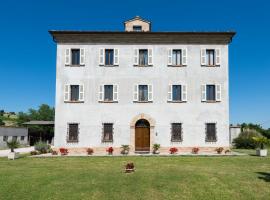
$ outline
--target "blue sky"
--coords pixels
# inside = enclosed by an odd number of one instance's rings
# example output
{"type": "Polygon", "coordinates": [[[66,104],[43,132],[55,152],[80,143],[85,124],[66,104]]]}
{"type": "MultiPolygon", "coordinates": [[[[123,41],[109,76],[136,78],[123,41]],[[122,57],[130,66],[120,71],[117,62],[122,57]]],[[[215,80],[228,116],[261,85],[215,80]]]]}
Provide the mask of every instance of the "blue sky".
{"type": "Polygon", "coordinates": [[[205,1],[191,0],[183,0],[149,1],[143,0],[131,1],[127,0],[101,1],[75,0],[77,1],[60,0],[32,1],[28,0],[20,1],[9,0],[0,3],[0,33],[1,37],[0,50],[1,87],[0,100],[0,108],[9,111],[26,111],[30,108],[37,108],[42,102],[54,106],[55,86],[55,63],[56,47],[48,33],[49,29],[94,30],[123,30],[123,21],[139,15],[152,21],[153,31],[211,31],[234,30],[238,32],[230,47],[230,123],[252,122],[261,124],[265,127],[270,127],[270,55],[269,51],[270,39],[270,2],[258,0],[254,1],[249,0],[243,1],[228,0],[224,1],[209,0],[205,1]]]}

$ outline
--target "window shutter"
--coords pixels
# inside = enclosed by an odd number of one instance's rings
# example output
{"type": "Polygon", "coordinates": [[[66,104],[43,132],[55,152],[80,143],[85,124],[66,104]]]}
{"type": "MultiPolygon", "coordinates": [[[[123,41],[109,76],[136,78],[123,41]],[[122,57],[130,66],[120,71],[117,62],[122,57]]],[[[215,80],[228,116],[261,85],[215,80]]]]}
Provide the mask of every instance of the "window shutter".
{"type": "Polygon", "coordinates": [[[70,99],[70,85],[66,84],[64,88],[64,101],[69,101],[70,99]]]}
{"type": "Polygon", "coordinates": [[[215,49],[215,63],[216,61],[215,65],[220,65],[221,63],[221,52],[219,48],[217,49],[215,49]]]}
{"type": "Polygon", "coordinates": [[[70,65],[71,59],[70,60],[71,56],[70,53],[71,55],[71,49],[69,48],[67,49],[65,49],[65,65],[70,65]]]}
{"type": "Polygon", "coordinates": [[[201,65],[206,65],[206,49],[201,49],[201,65]]]}
{"type": "Polygon", "coordinates": [[[100,48],[99,51],[99,65],[104,65],[105,61],[104,57],[105,59],[105,57],[104,53],[105,55],[105,49],[104,48],[100,48]]]}
{"type": "Polygon", "coordinates": [[[138,65],[139,63],[139,49],[134,49],[134,65],[138,65]]]}
{"type": "Polygon", "coordinates": [[[79,101],[84,101],[84,85],[80,85],[79,88],[79,101]]]}
{"type": "Polygon", "coordinates": [[[168,64],[169,66],[172,65],[172,49],[168,49],[168,64]]]}
{"type": "Polygon", "coordinates": [[[85,50],[86,49],[82,48],[80,50],[80,65],[85,65],[85,50]]]}
{"type": "Polygon", "coordinates": [[[185,85],[181,85],[181,100],[183,101],[187,101],[187,86],[185,85]]]}
{"type": "Polygon", "coordinates": [[[113,101],[118,101],[118,85],[113,85],[113,101]]]}
{"type": "Polygon", "coordinates": [[[148,85],[148,101],[153,101],[153,85],[148,85]]]}
{"type": "Polygon", "coordinates": [[[221,86],[222,85],[218,84],[216,86],[215,84],[216,92],[216,101],[221,101],[221,86]]]}
{"type": "Polygon", "coordinates": [[[153,65],[153,49],[149,48],[151,49],[148,49],[148,65],[153,65]]]}
{"type": "Polygon", "coordinates": [[[114,49],[114,65],[119,65],[119,49],[114,49]]]}
{"type": "Polygon", "coordinates": [[[206,101],[206,85],[201,85],[201,101],[206,101]]]}
{"type": "Polygon", "coordinates": [[[168,101],[172,101],[172,85],[169,85],[168,88],[168,94],[167,99],[168,101]]]}
{"type": "Polygon", "coordinates": [[[103,101],[104,99],[104,85],[100,85],[99,90],[99,101],[103,101]]]}
{"type": "Polygon", "coordinates": [[[133,97],[133,101],[138,101],[138,87],[140,87],[136,84],[137,85],[134,85],[133,97]]]}
{"type": "Polygon", "coordinates": [[[181,52],[182,54],[182,65],[187,65],[187,49],[185,48],[181,50],[183,51],[181,52]]]}

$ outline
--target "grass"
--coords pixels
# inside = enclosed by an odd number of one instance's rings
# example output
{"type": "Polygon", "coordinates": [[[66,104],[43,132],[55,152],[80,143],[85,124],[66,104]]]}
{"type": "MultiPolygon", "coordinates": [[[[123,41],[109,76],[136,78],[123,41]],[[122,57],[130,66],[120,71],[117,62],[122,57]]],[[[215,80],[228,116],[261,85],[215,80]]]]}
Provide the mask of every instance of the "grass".
{"type": "Polygon", "coordinates": [[[160,200],[169,199],[215,199],[230,200],[269,199],[270,193],[270,157],[264,158],[252,156],[221,157],[128,157],[69,157],[47,158],[32,158],[26,157],[13,161],[9,161],[5,158],[0,158],[0,199],[58,199],[100,199],[98,200],[108,199],[112,200],[117,199],[131,200],[150,199],[160,200]],[[135,162],[136,172],[132,174],[127,174],[123,173],[123,165],[129,161],[135,162]]]}

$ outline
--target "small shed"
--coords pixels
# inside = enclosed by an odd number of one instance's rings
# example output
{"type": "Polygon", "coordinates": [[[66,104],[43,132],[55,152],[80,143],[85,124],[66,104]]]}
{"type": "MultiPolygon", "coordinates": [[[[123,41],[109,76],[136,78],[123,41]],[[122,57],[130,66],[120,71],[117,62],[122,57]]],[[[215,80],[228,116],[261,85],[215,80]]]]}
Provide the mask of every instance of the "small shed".
{"type": "Polygon", "coordinates": [[[0,126],[0,147],[6,147],[6,143],[7,141],[16,140],[21,144],[23,145],[27,145],[28,143],[28,128],[24,127],[14,127],[0,126]]]}

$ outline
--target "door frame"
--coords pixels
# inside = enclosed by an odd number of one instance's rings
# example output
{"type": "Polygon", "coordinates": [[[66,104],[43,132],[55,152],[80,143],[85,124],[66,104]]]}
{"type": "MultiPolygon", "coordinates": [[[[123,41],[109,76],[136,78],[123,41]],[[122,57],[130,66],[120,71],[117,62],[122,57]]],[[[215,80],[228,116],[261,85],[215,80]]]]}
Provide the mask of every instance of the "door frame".
{"type": "Polygon", "coordinates": [[[135,152],[135,130],[136,122],[141,119],[144,119],[148,121],[150,125],[150,153],[155,140],[154,139],[154,135],[156,122],[153,118],[146,114],[142,113],[137,115],[131,120],[130,127],[130,152],[133,153],[135,152]]]}

